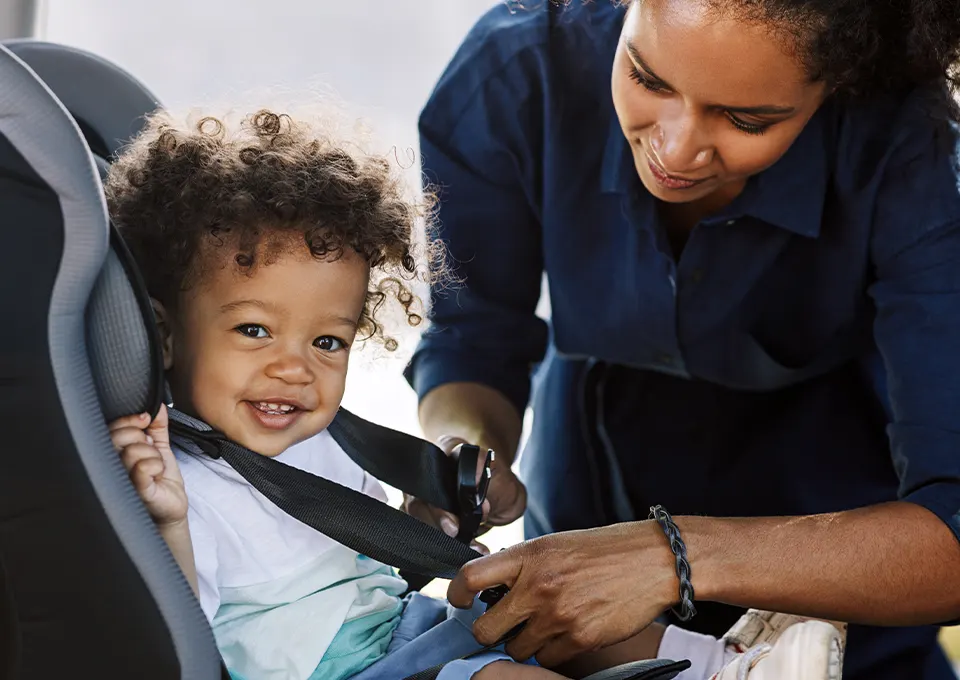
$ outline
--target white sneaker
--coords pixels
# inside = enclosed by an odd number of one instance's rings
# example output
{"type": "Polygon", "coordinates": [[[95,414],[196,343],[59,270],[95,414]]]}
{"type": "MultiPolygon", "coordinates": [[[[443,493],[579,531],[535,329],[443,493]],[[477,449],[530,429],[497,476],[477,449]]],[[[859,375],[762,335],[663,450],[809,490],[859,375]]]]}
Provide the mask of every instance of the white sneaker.
{"type": "Polygon", "coordinates": [[[843,635],[837,627],[825,621],[817,620],[804,620],[797,617],[787,617],[794,620],[792,624],[786,626],[787,621],[779,619],[776,624],[771,624],[770,619],[761,617],[756,620],[769,624],[761,626],[752,625],[744,639],[753,639],[757,642],[744,648],[742,641],[733,643],[738,650],[743,650],[720,671],[711,680],[840,680],[842,672],[843,650],[843,635]]]}

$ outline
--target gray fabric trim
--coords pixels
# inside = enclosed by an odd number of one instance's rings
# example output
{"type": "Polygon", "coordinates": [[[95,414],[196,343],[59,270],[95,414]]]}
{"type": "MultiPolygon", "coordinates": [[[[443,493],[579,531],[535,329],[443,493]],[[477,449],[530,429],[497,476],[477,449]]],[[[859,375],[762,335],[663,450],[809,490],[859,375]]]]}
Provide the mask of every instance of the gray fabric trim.
{"type": "Polygon", "coordinates": [[[94,162],[74,121],[52,93],[22,61],[0,45],[0,131],[59,196],[65,224],[65,252],[53,291],[49,320],[51,362],[66,419],[89,479],[116,533],[143,578],[169,628],[181,666],[182,678],[192,680],[220,680],[220,660],[210,627],[188,585],[149,518],[112,447],[91,374],[84,339],[85,307],[108,249],[108,227],[106,207],[94,162]]]}
{"type": "Polygon", "coordinates": [[[143,410],[150,401],[152,372],[151,350],[144,319],[135,294],[121,262],[114,251],[109,250],[87,306],[87,352],[100,399],[101,407],[107,422],[143,410]]]}

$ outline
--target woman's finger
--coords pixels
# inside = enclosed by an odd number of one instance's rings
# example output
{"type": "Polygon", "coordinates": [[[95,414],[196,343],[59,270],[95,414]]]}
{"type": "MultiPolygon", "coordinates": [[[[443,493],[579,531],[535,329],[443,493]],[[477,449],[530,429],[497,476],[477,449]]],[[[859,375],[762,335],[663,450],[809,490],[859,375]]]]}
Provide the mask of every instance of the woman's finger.
{"type": "Polygon", "coordinates": [[[438,528],[451,537],[456,537],[459,530],[459,526],[458,519],[452,514],[430,505],[419,499],[410,496],[406,496],[404,502],[404,511],[408,514],[416,518],[425,523],[438,528]]]}
{"type": "MultiPolygon", "coordinates": [[[[505,644],[505,652],[518,662],[523,662],[535,657],[540,665],[545,665],[540,662],[542,650],[555,643],[557,636],[546,634],[541,626],[526,626],[516,637],[505,644]]],[[[530,618],[535,619],[536,613],[530,618]]],[[[543,666],[549,668],[551,666],[543,666]]]]}
{"type": "Polygon", "coordinates": [[[490,549],[486,545],[481,543],[477,541],[472,541],[470,547],[481,554],[485,556],[490,555],[490,549]]]}
{"type": "MultiPolygon", "coordinates": [[[[448,599],[454,606],[464,609],[472,608],[475,597],[484,590],[501,585],[512,587],[518,578],[522,562],[517,550],[508,549],[470,562],[460,569],[448,588],[448,599]]],[[[503,605],[502,600],[496,607],[503,605]]]]}
{"type": "Polygon", "coordinates": [[[599,649],[599,645],[585,629],[577,633],[568,634],[555,636],[545,641],[541,647],[534,655],[541,666],[548,668],[554,668],[568,661],[577,656],[599,649]]]}
{"type": "MultiPolygon", "coordinates": [[[[532,608],[522,589],[511,590],[496,604],[490,608],[474,622],[473,633],[478,642],[484,645],[492,645],[501,642],[505,637],[527,621],[536,614],[536,604],[532,608]]],[[[529,658],[532,654],[524,658],[529,658]]]]}

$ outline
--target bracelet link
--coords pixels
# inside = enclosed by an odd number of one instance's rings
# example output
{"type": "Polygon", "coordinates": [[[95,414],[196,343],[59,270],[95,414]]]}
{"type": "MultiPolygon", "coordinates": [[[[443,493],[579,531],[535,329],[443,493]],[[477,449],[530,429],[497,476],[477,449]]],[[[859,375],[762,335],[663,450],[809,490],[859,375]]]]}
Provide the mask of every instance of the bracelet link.
{"type": "Polygon", "coordinates": [[[649,518],[657,521],[664,533],[676,560],[676,572],[679,580],[680,602],[678,607],[672,608],[673,613],[682,622],[690,621],[697,613],[694,604],[695,595],[691,580],[692,571],[687,556],[685,544],[681,538],[679,529],[674,522],[669,512],[659,504],[650,508],[649,518]]]}

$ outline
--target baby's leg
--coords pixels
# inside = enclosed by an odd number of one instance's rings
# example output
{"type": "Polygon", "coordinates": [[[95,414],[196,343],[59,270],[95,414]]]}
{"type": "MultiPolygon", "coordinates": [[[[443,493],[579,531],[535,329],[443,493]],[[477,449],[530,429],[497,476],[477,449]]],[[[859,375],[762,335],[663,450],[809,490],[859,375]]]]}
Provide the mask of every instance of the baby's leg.
{"type": "Polygon", "coordinates": [[[554,669],[568,678],[581,678],[597,672],[623,664],[641,660],[657,658],[659,649],[666,627],[659,623],[654,622],[635,636],[624,641],[596,652],[584,654],[554,669]]]}
{"type": "Polygon", "coordinates": [[[560,675],[552,671],[539,667],[520,664],[507,661],[497,661],[486,666],[473,676],[474,680],[567,680],[566,676],[560,675]]]}
{"type": "Polygon", "coordinates": [[[474,676],[475,680],[495,680],[502,678],[509,680],[553,680],[575,678],[581,678],[596,672],[634,661],[656,658],[665,627],[658,623],[653,623],[636,636],[618,644],[596,652],[583,655],[553,670],[549,670],[539,667],[522,665],[504,661],[495,662],[487,666],[474,676]]]}

